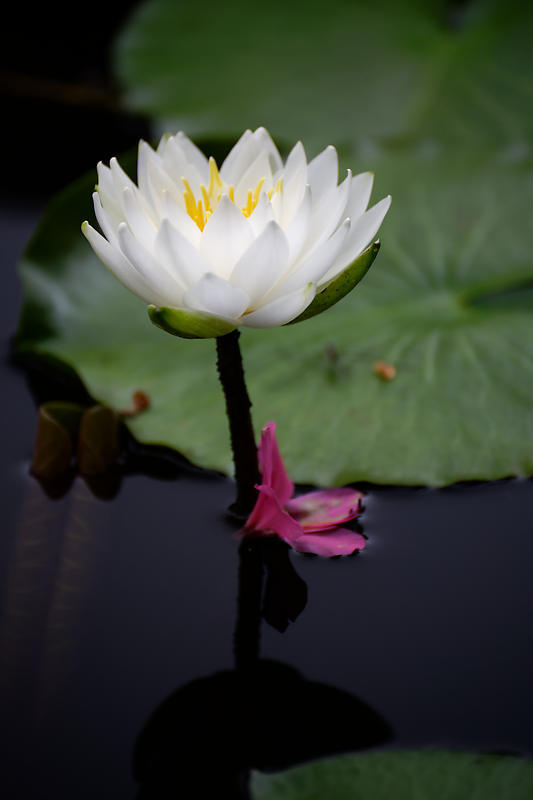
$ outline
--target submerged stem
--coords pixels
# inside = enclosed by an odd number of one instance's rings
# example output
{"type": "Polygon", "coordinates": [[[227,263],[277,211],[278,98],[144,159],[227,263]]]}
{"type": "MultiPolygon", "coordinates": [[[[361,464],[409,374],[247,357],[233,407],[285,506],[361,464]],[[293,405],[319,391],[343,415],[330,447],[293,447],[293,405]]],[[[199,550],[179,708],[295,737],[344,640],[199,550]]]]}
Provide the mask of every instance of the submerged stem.
{"type": "Polygon", "coordinates": [[[250,412],[251,404],[246,387],[239,343],[240,333],[236,330],[223,336],[217,337],[217,369],[224,393],[229,424],[237,488],[237,498],[231,509],[235,513],[244,517],[248,516],[256,502],[257,496],[256,484],[261,482],[257,458],[257,451],[250,412]]]}

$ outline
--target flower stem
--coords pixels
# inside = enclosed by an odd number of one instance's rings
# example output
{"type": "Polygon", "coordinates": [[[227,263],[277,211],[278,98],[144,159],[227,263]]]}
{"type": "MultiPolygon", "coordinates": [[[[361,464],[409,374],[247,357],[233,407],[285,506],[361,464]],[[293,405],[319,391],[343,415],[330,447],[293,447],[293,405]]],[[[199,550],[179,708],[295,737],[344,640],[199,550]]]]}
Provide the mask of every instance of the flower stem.
{"type": "Polygon", "coordinates": [[[224,393],[229,424],[237,488],[236,502],[231,507],[231,511],[240,516],[247,517],[256,503],[257,495],[255,484],[260,483],[260,475],[257,458],[257,451],[250,411],[252,405],[246,387],[239,343],[240,333],[236,330],[223,336],[217,337],[217,369],[224,393]]]}

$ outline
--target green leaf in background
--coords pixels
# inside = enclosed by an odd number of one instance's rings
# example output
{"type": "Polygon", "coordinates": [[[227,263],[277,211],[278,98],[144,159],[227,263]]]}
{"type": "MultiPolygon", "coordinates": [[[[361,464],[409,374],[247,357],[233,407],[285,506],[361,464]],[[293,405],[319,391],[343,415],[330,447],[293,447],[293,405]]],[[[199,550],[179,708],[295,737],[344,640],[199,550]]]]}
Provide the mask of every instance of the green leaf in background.
{"type": "Polygon", "coordinates": [[[294,768],[282,773],[267,775],[255,773],[252,779],[252,800],[341,800],[429,800],[529,800],[533,795],[533,762],[517,757],[426,751],[406,751],[373,753],[329,759],[294,768]]]}
{"type": "Polygon", "coordinates": [[[265,125],[275,137],[290,144],[302,138],[312,154],[332,142],[350,156],[370,140],[415,139],[452,146],[490,144],[518,152],[528,147],[533,131],[530,47],[533,31],[533,6],[516,0],[477,0],[462,3],[439,0],[387,0],[377,3],[340,0],[270,1],[266,3],[231,0],[193,4],[182,0],[152,0],[141,5],[118,40],[115,69],[124,89],[125,106],[154,117],[161,132],[181,128],[192,136],[219,134],[232,139],[246,128],[265,125]]]}
{"type": "MultiPolygon", "coordinates": [[[[533,255],[527,235],[533,198],[532,164],[483,154],[445,159],[404,153],[401,159],[383,157],[376,167],[379,185],[375,197],[391,191],[396,202],[382,229],[382,248],[374,265],[359,287],[326,313],[296,325],[270,330],[245,330],[242,341],[256,428],[275,419],[288,470],[295,481],[323,485],[365,480],[384,483],[443,485],[457,480],[488,479],[533,473],[533,291],[533,255]],[[373,370],[378,359],[396,366],[396,379],[385,382],[373,370]]],[[[22,261],[25,301],[18,337],[19,352],[53,356],[76,369],[95,399],[117,409],[128,407],[133,393],[142,389],[150,398],[150,408],[127,423],[139,441],[170,444],[199,465],[230,471],[231,459],[222,395],[216,376],[213,341],[183,340],[160,331],[150,323],[144,304],[122,287],[97,260],[79,231],[79,223],[90,214],[91,174],[54,200],[22,261]]]]}

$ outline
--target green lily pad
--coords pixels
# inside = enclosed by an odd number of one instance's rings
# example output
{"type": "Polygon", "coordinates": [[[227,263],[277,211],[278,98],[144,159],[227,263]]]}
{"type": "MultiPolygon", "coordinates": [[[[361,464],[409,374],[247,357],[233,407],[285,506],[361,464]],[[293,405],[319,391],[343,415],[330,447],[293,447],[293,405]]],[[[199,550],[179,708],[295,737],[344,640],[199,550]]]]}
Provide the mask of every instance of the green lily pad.
{"type": "Polygon", "coordinates": [[[124,89],[124,104],[158,120],[161,131],[182,128],[191,135],[212,137],[214,130],[231,139],[248,127],[266,126],[274,136],[291,144],[301,138],[312,152],[332,142],[351,154],[370,140],[415,139],[440,142],[451,148],[467,143],[478,148],[482,142],[519,149],[527,146],[533,132],[530,74],[530,44],[533,31],[533,7],[518,0],[477,0],[467,3],[447,3],[442,0],[385,0],[379,3],[350,3],[343,0],[307,0],[304,4],[275,0],[256,4],[241,0],[226,0],[222,9],[171,0],[151,0],[140,6],[119,38],[116,53],[116,71],[124,89]]]}
{"type": "Polygon", "coordinates": [[[478,797],[487,800],[528,800],[533,794],[533,761],[515,757],[430,751],[406,751],[350,755],[316,762],[271,775],[255,773],[252,779],[252,800],[323,800],[328,797],[337,800],[422,800],[473,800],[478,797]]]}
{"type": "MultiPolygon", "coordinates": [[[[270,330],[244,330],[241,340],[257,432],[269,419],[277,422],[281,449],[292,477],[299,482],[328,485],[364,480],[381,483],[442,485],[462,480],[533,474],[533,248],[529,231],[533,188],[532,164],[479,154],[445,159],[404,153],[402,159],[384,158],[376,166],[378,179],[377,198],[391,190],[395,202],[381,232],[382,246],[375,263],[360,285],[331,310],[298,324],[270,330]],[[395,366],[396,378],[384,381],[375,373],[376,360],[395,366]]],[[[21,263],[25,299],[17,341],[17,351],[60,360],[77,371],[95,400],[118,409],[128,407],[133,392],[141,390],[149,397],[150,409],[126,422],[139,441],[171,445],[200,466],[231,472],[229,441],[222,394],[216,376],[213,340],[181,340],[152,326],[143,303],[122,287],[98,261],[78,230],[80,221],[89,216],[93,174],[68,189],[52,203],[21,263]]]]}

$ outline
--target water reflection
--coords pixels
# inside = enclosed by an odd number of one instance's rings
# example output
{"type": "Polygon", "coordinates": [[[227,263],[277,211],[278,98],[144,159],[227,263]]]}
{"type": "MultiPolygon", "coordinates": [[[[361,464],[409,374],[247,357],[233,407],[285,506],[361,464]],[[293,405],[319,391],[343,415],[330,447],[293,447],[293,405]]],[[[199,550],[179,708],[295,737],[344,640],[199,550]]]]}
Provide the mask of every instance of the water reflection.
{"type": "Polygon", "coordinates": [[[248,798],[248,776],[250,768],[265,771],[280,770],[307,760],[377,745],[390,737],[391,731],[386,722],[364,702],[348,693],[323,684],[309,681],[293,668],[278,662],[258,659],[254,667],[244,672],[240,670],[226,671],[193,681],[178,689],[155,710],[139,736],[134,752],[134,774],[140,785],[137,799],[187,797],[248,798]]]}
{"type": "Polygon", "coordinates": [[[67,502],[52,504],[36,483],[29,483],[18,524],[7,572],[3,601],[3,612],[0,622],[0,701],[5,713],[11,709],[19,727],[29,729],[42,721],[69,676],[80,630],[80,618],[97,566],[106,552],[101,535],[105,507],[98,503],[85,483],[75,479],[67,502]]]}
{"type": "Polygon", "coordinates": [[[146,446],[137,442],[122,423],[122,419],[142,412],[147,406],[139,402],[135,392],[136,410],[126,410],[119,412],[100,404],[84,404],[68,401],[45,402],[39,407],[35,440],[30,472],[51,499],[59,499],[68,493],[76,476],[81,476],[95,497],[106,500],[114,498],[119,492],[123,478],[128,475],[143,474],[162,479],[176,479],[185,470],[210,475],[209,471],[199,470],[174,451],[164,446],[146,446]]]}
{"type": "MultiPolygon", "coordinates": [[[[281,634],[305,611],[308,588],[294,567],[287,544],[276,538],[244,539],[239,544],[238,598],[234,642],[234,668],[183,684],[156,709],[139,735],[134,757],[134,770],[140,797],[206,796],[247,798],[249,769],[275,770],[316,757],[373,746],[390,736],[389,726],[370,708],[351,694],[307,679],[288,665],[259,657],[262,620],[281,634]]],[[[32,471],[39,480],[28,483],[28,491],[10,560],[1,644],[4,651],[2,701],[21,734],[19,751],[25,763],[28,740],[46,753],[46,741],[54,727],[54,717],[63,718],[62,705],[72,683],[76,698],[85,691],[79,676],[90,674],[90,656],[86,674],[77,661],[88,607],[97,603],[99,577],[107,557],[112,504],[98,501],[116,494],[127,475],[145,473],[175,480],[183,473],[183,461],[165,448],[142,447],[125,434],[115,412],[99,407],[49,408],[38,436],[32,471]],[[48,495],[64,499],[51,503],[48,495]]],[[[66,745],[61,733],[57,745],[66,745]]]]}
{"type": "Polygon", "coordinates": [[[392,733],[388,724],[365,703],[347,692],[305,679],[298,671],[284,664],[259,658],[261,617],[281,632],[304,610],[308,589],[289,561],[287,544],[275,539],[243,539],[239,549],[239,576],[237,614],[234,641],[235,668],[193,681],[179,688],[156,709],[139,735],[133,758],[134,774],[140,785],[138,800],[202,795],[245,800],[249,798],[248,781],[251,768],[266,771],[279,770],[310,759],[373,746],[386,741],[392,733]]]}

